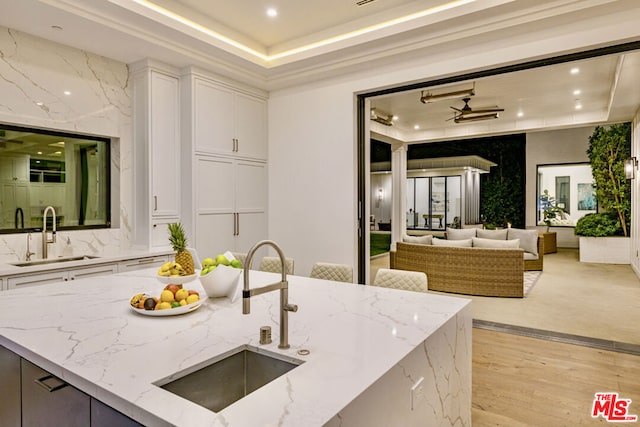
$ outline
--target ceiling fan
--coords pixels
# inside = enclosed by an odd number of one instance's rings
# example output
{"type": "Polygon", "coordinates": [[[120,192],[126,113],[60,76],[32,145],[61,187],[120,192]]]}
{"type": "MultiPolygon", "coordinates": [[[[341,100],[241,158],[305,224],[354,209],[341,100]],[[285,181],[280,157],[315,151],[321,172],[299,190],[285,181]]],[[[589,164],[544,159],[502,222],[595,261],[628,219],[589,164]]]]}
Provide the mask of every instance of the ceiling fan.
{"type": "Polygon", "coordinates": [[[451,106],[449,107],[455,111],[454,116],[447,120],[453,120],[457,123],[469,121],[474,121],[494,119],[499,118],[499,112],[503,112],[505,110],[496,106],[474,109],[469,106],[469,102],[471,98],[467,97],[462,99],[465,103],[462,109],[451,106]]]}

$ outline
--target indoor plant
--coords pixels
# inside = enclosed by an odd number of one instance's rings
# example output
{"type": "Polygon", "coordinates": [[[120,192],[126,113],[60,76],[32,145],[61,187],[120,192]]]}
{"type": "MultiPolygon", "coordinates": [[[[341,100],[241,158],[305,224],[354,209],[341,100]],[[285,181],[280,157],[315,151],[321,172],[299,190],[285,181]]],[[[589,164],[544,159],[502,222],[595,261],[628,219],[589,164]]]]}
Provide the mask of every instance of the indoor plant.
{"type": "MultiPolygon", "coordinates": [[[[624,167],[624,160],[630,156],[631,127],[630,123],[612,124],[607,127],[597,126],[589,139],[589,147],[587,151],[589,158],[595,183],[596,195],[598,206],[601,211],[615,213],[616,217],[619,222],[621,234],[628,237],[628,231],[631,207],[630,194],[630,182],[625,178],[624,167]]],[[[589,224],[596,225],[597,221],[592,217],[585,220],[578,220],[584,222],[576,226],[576,234],[584,236],[593,235],[594,231],[590,229],[589,224]]],[[[615,236],[616,227],[605,227],[615,236]]]]}
{"type": "Polygon", "coordinates": [[[630,157],[631,135],[631,123],[620,123],[605,127],[597,126],[589,139],[589,146],[587,151],[590,161],[596,192],[596,197],[600,212],[582,217],[577,223],[575,229],[575,234],[580,236],[580,260],[584,262],[594,262],[629,263],[630,257],[630,239],[621,239],[620,236],[628,237],[631,207],[630,192],[630,182],[625,178],[624,167],[624,160],[630,157]],[[617,236],[606,241],[602,239],[617,236]]]}

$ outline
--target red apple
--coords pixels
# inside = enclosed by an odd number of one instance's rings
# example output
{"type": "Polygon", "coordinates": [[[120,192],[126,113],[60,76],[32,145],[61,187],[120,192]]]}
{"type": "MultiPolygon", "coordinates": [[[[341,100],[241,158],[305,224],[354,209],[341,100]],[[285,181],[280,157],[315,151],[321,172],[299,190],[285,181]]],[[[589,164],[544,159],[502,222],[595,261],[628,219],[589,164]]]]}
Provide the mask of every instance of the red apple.
{"type": "Polygon", "coordinates": [[[174,295],[174,297],[176,293],[181,287],[181,286],[174,284],[168,284],[165,288],[165,290],[170,290],[174,295]]]}

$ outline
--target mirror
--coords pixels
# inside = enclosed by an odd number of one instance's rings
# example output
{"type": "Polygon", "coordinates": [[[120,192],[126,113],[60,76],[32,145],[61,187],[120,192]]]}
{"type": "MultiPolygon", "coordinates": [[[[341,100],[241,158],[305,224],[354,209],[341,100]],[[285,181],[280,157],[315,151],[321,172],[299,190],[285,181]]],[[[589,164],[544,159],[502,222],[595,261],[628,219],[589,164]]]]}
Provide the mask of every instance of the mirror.
{"type": "Polygon", "coordinates": [[[11,233],[31,231],[43,228],[43,210],[48,206],[54,207],[56,214],[56,228],[62,229],[102,228],[110,226],[109,205],[109,139],[91,136],[79,135],[0,125],[0,233],[11,233]]]}

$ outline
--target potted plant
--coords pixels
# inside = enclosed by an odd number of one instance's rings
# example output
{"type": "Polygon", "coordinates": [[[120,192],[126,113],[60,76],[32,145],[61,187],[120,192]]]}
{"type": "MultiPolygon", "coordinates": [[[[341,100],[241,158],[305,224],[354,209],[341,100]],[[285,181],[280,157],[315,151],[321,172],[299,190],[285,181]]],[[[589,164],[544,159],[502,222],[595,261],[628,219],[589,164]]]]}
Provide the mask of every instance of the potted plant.
{"type": "Polygon", "coordinates": [[[596,197],[600,212],[584,216],[577,222],[574,233],[580,237],[580,260],[584,262],[630,263],[630,239],[623,239],[619,237],[628,237],[630,220],[631,206],[630,194],[631,186],[624,173],[624,160],[630,157],[631,135],[631,123],[620,123],[605,127],[597,126],[590,137],[587,153],[589,157],[596,191],[596,197]]]}
{"type": "Polygon", "coordinates": [[[554,197],[550,195],[549,191],[545,189],[539,198],[540,209],[541,208],[543,212],[543,222],[546,224],[547,228],[546,232],[548,232],[553,220],[564,214],[564,210],[558,206],[554,197]]]}

